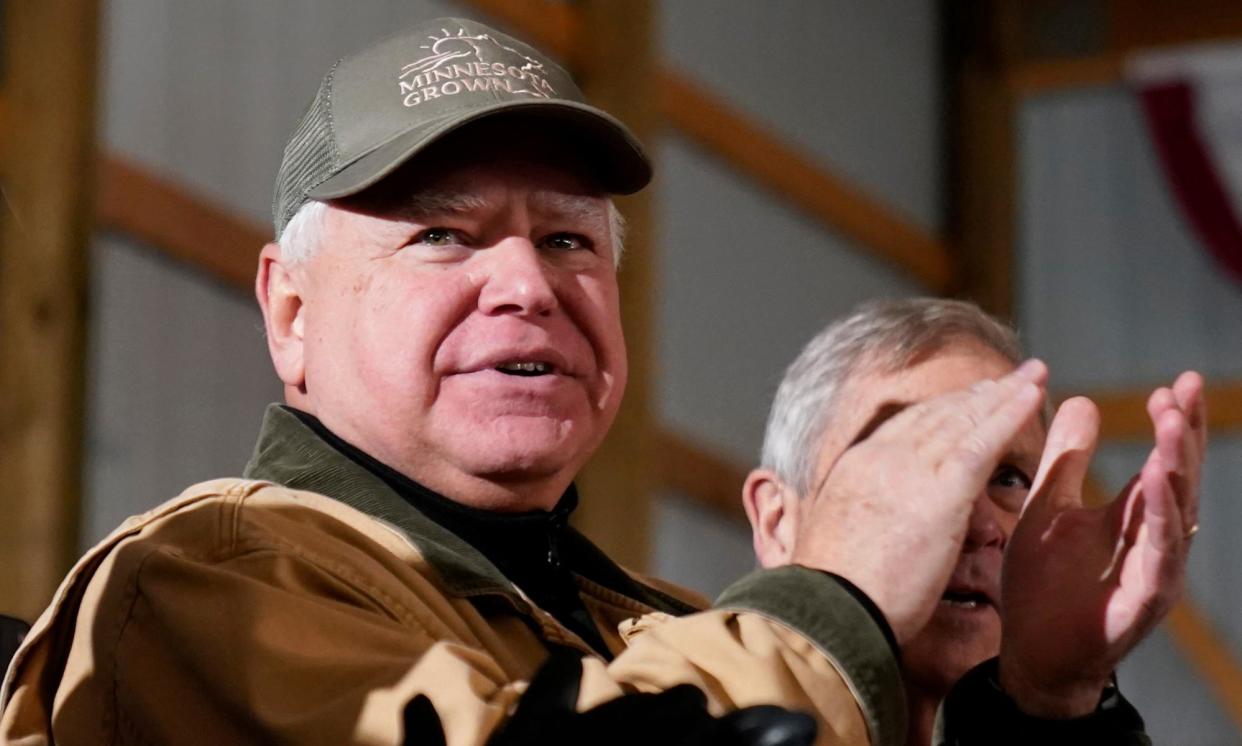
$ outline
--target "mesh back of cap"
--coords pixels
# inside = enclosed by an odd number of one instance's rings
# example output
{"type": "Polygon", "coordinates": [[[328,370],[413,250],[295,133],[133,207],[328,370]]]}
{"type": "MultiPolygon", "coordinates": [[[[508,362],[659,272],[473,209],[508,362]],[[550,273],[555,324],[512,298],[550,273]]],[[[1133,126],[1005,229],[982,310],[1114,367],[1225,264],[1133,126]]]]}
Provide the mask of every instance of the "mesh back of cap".
{"type": "Polygon", "coordinates": [[[334,67],[323,80],[317,93],[288,142],[277,177],[273,201],[273,219],[277,239],[288,222],[305,201],[307,193],[330,176],[337,159],[337,150],[333,133],[330,107],[331,91],[334,67]]]}

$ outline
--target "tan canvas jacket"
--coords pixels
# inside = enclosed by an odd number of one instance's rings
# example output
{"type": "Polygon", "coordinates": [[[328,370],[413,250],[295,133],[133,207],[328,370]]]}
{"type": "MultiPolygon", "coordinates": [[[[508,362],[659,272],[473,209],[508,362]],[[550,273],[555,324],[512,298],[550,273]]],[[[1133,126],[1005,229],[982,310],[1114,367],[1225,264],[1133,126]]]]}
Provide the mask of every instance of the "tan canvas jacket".
{"type": "Polygon", "coordinates": [[[903,738],[905,709],[897,664],[880,630],[860,604],[826,575],[796,567],[755,573],[729,589],[713,608],[686,614],[685,595],[645,581],[632,598],[579,577],[581,594],[615,658],[607,662],[509,583],[479,552],[424,517],[376,477],[332,449],[289,412],[270,408],[249,474],[262,479],[226,479],[195,485],[174,500],[128,521],[86,555],[69,574],[10,666],[0,696],[0,742],[18,744],[86,744],[401,743],[403,706],[419,693],[429,697],[452,745],[483,744],[511,712],[553,643],[577,648],[584,658],[578,709],[587,709],[620,695],[690,683],[705,691],[713,714],[767,702],[815,714],[822,743],[897,744],[903,738]]]}

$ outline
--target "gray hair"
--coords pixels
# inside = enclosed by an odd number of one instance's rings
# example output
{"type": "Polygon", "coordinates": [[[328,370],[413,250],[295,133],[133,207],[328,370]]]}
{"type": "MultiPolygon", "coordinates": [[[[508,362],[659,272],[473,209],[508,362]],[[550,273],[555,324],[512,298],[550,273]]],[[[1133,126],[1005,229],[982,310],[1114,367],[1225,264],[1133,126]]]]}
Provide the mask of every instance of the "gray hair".
{"type": "MultiPolygon", "coordinates": [[[[282,257],[292,264],[301,263],[311,258],[321,243],[324,221],[329,203],[316,200],[309,200],[300,207],[286,224],[277,240],[281,248],[282,257]]],[[[626,228],[626,220],[611,198],[608,202],[609,216],[609,227],[614,257],[614,266],[619,266],[624,247],[626,228]]]]}
{"type": "Polygon", "coordinates": [[[995,351],[1016,365],[1023,358],[1015,330],[989,315],[971,302],[936,298],[913,298],[909,299],[870,301],[859,306],[848,316],[832,323],[811,340],[787,369],[775,397],[766,428],[760,461],[804,497],[811,490],[821,442],[833,419],[840,394],[853,375],[863,368],[881,373],[891,373],[905,369],[945,348],[950,343],[971,339],[995,351]]]}
{"type": "Polygon", "coordinates": [[[307,200],[286,224],[277,240],[280,246],[282,258],[290,264],[297,264],[308,260],[317,250],[321,242],[324,218],[327,211],[328,203],[316,200],[307,200]]]}

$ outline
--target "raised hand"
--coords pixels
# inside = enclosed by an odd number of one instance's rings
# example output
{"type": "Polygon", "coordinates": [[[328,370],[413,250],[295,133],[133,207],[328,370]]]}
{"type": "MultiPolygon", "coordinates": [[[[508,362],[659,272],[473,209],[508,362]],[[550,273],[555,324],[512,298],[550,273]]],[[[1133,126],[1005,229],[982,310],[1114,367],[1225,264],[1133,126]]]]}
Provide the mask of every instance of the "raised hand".
{"type": "Polygon", "coordinates": [[[1139,472],[1113,503],[1096,509],[1082,507],[1083,484],[1098,437],[1099,415],[1093,403],[1081,397],[1063,403],[1051,426],[1043,459],[1021,518],[1008,544],[1002,577],[1002,641],[1000,665],[1001,685],[1025,712],[1046,717],[1072,717],[1093,712],[1116,664],[1165,616],[1182,592],[1190,538],[1197,529],[1199,480],[1206,446],[1206,420],[1200,375],[1190,372],[1182,374],[1171,388],[1159,388],[1149,398],[1147,408],[1153,424],[1155,446],[1139,472]]]}
{"type": "Polygon", "coordinates": [[[1038,414],[1048,370],[1040,361],[1029,361],[997,381],[981,381],[967,390],[949,393],[909,407],[884,423],[869,437],[844,451],[812,496],[802,501],[792,562],[840,574],[865,591],[885,615],[900,644],[912,638],[930,618],[959,557],[973,504],[1016,434],[1038,414]]]}

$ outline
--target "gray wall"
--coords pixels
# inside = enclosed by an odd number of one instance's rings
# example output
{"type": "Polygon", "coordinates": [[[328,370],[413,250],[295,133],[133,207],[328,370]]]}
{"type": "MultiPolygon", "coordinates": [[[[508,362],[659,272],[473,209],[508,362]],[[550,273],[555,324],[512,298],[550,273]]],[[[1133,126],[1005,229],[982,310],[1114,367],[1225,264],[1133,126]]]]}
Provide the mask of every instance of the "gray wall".
{"type": "MultiPolygon", "coordinates": [[[[756,462],[768,406],[784,368],[806,341],[828,321],[868,297],[913,294],[919,289],[902,276],[751,182],[684,139],[672,134],[659,142],[656,199],[660,281],[656,392],[660,414],[667,425],[745,466],[756,462]]],[[[669,65],[700,81],[725,100],[824,163],[831,165],[929,231],[938,228],[938,86],[934,4],[910,1],[717,3],[709,0],[671,0],[661,5],[660,34],[662,52],[669,65]]],[[[655,571],[713,594],[753,565],[749,532],[716,519],[671,493],[659,508],[655,571]]]]}
{"type": "MultiPolygon", "coordinates": [[[[1188,229],[1168,194],[1135,97],[1124,87],[1092,89],[1031,99],[1022,112],[1020,132],[1021,167],[1020,310],[1029,349],[1049,361],[1055,389],[1069,393],[1116,386],[1151,387],[1168,381],[1184,368],[1196,368],[1212,379],[1242,380],[1242,287],[1221,271],[1188,229]]],[[[1242,525],[1242,508],[1236,498],[1242,475],[1242,437],[1213,437],[1206,466],[1199,533],[1190,562],[1189,593],[1237,656],[1242,650],[1242,595],[1237,593],[1242,554],[1230,528],[1242,525]]],[[[1126,662],[1120,674],[1122,686],[1140,706],[1157,743],[1215,746],[1242,741],[1224,712],[1163,632],[1159,633],[1126,662]]],[[[1151,445],[1115,445],[1102,447],[1095,471],[1110,488],[1118,491],[1141,464],[1151,445]]]]}

